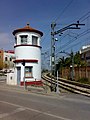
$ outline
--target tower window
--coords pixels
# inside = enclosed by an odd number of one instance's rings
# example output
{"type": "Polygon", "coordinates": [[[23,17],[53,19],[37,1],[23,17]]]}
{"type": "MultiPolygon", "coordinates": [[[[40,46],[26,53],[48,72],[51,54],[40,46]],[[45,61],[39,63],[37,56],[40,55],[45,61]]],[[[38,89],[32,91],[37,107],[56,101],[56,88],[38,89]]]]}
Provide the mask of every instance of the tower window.
{"type": "Polygon", "coordinates": [[[32,45],[37,45],[38,41],[38,37],[34,36],[32,36],[32,45]]]}
{"type": "Polygon", "coordinates": [[[12,61],[12,58],[10,58],[10,61],[12,61]]]}
{"type": "Polygon", "coordinates": [[[17,37],[15,35],[15,42],[17,45],[17,37]]]}
{"type": "Polygon", "coordinates": [[[5,59],[6,62],[8,60],[6,56],[5,59]]]}
{"type": "Polygon", "coordinates": [[[20,36],[21,40],[21,44],[27,44],[27,38],[28,36],[26,35],[22,35],[20,36]]]}
{"type": "Polygon", "coordinates": [[[33,77],[32,71],[33,67],[31,66],[26,66],[25,69],[25,77],[33,77]]]}

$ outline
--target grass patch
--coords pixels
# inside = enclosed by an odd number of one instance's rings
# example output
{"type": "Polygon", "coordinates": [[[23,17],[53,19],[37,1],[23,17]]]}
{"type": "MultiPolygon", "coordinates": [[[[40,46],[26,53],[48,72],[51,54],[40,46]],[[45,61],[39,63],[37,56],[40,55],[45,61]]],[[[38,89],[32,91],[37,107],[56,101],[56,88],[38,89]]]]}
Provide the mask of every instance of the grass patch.
{"type": "Polygon", "coordinates": [[[84,84],[90,84],[90,82],[88,78],[81,78],[76,81],[84,84]]]}

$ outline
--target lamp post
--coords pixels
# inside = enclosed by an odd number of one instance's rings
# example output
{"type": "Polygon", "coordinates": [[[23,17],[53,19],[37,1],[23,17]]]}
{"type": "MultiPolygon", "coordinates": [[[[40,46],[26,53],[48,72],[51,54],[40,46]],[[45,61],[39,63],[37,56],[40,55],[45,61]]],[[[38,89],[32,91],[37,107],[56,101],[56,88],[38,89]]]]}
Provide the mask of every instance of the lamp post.
{"type": "Polygon", "coordinates": [[[24,68],[24,75],[23,79],[24,83],[24,91],[26,89],[25,78],[25,60],[23,58],[22,64],[24,68]]]}
{"type": "Polygon", "coordinates": [[[56,92],[59,93],[58,81],[58,69],[57,71],[57,81],[56,92]]]}

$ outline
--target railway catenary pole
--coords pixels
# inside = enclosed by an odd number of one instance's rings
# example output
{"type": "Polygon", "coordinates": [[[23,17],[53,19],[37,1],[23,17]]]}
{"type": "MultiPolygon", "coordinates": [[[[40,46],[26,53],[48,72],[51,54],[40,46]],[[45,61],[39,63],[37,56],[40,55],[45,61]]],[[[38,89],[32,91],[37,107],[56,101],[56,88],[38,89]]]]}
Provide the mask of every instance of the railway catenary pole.
{"type": "Polygon", "coordinates": [[[50,55],[51,59],[50,61],[51,65],[51,91],[53,91],[52,77],[54,75],[55,77],[55,37],[54,39],[55,33],[54,35],[56,23],[54,22],[52,22],[51,27],[51,57],[50,55]]]}
{"type": "MultiPolygon", "coordinates": [[[[77,23],[74,23],[67,26],[59,30],[55,31],[55,29],[56,23],[54,22],[51,23],[51,56],[50,57],[51,61],[50,59],[51,63],[50,61],[51,65],[51,92],[53,89],[52,77],[54,74],[54,81],[55,79],[55,35],[60,34],[68,29],[80,29],[80,27],[78,26],[84,25],[86,24],[80,24],[78,20],[77,23]]],[[[55,91],[56,89],[56,83],[55,85],[55,91]]]]}
{"type": "Polygon", "coordinates": [[[73,52],[71,52],[71,56],[72,62],[72,80],[74,80],[74,57],[73,52]]]}

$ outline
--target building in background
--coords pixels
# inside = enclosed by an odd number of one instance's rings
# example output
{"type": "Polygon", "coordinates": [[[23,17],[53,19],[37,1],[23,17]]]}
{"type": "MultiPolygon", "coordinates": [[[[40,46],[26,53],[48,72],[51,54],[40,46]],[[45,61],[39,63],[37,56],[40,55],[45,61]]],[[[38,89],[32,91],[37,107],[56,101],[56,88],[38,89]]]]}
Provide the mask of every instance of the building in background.
{"type": "Polygon", "coordinates": [[[1,71],[4,67],[4,52],[1,48],[0,53],[0,69],[1,71]]]}
{"type": "Polygon", "coordinates": [[[8,72],[14,68],[14,62],[13,62],[15,59],[15,55],[13,50],[4,51],[2,48],[0,51],[0,70],[2,70],[8,72]]]}
{"type": "Polygon", "coordinates": [[[14,30],[13,33],[13,34],[15,37],[15,46],[14,44],[15,52],[15,56],[16,58],[14,62],[15,62],[15,74],[14,78],[15,80],[15,84],[20,85],[24,85],[24,81],[26,85],[36,84],[37,85],[42,84],[41,75],[41,46],[40,44],[41,38],[43,35],[43,33],[41,31],[34,29],[29,26],[29,24],[27,24],[27,26],[23,28],[14,30]]]}
{"type": "MultiPolygon", "coordinates": [[[[87,78],[89,82],[90,80],[90,45],[85,45],[87,46],[82,46],[82,47],[79,52],[80,54],[80,56],[81,60],[80,58],[81,63],[77,65],[74,65],[74,68],[75,80],[79,80],[82,79],[82,80],[86,78],[86,80],[87,78]]],[[[70,71],[69,68],[65,68],[62,72],[62,77],[68,79],[70,75],[69,76],[70,71]]]]}
{"type": "Polygon", "coordinates": [[[90,66],[90,45],[86,45],[88,46],[83,46],[80,51],[81,57],[82,60],[86,62],[85,63],[88,65],[86,66],[90,66]]]}

